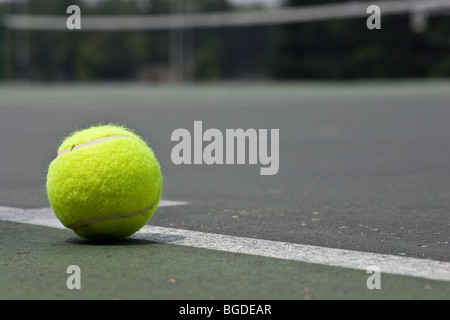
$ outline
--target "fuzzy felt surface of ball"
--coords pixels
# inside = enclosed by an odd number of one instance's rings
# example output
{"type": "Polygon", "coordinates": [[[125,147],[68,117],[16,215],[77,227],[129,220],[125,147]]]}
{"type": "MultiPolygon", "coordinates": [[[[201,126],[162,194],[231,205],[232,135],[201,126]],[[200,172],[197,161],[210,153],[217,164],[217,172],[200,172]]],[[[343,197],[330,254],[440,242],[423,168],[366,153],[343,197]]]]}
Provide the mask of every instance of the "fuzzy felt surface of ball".
{"type": "Polygon", "coordinates": [[[122,126],[110,124],[95,126],[74,132],[65,138],[58,149],[58,155],[50,164],[48,169],[46,186],[48,199],[55,214],[65,227],[72,229],[80,237],[90,240],[114,240],[123,238],[133,234],[144,226],[154,214],[160,200],[162,191],[162,177],[160,165],[153,151],[142,138],[129,129],[122,126]]]}

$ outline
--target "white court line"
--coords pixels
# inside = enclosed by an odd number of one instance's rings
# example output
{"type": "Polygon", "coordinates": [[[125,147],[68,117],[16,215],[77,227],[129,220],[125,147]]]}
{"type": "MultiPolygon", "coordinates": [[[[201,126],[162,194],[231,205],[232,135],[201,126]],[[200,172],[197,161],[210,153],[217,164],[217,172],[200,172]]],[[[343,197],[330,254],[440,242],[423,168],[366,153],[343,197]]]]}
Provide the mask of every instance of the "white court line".
{"type": "MultiPolygon", "coordinates": [[[[450,281],[450,263],[441,261],[397,256],[323,247],[265,240],[240,237],[192,231],[170,228],[147,225],[131,237],[132,238],[170,244],[246,254],[333,266],[362,270],[367,270],[368,266],[377,265],[382,273],[394,274],[435,280],[450,281]]],[[[20,209],[0,206],[0,220],[16,222],[65,229],[56,217],[50,208],[34,209],[20,209]]],[[[185,205],[186,202],[167,201],[161,199],[160,206],[185,205]]]]}

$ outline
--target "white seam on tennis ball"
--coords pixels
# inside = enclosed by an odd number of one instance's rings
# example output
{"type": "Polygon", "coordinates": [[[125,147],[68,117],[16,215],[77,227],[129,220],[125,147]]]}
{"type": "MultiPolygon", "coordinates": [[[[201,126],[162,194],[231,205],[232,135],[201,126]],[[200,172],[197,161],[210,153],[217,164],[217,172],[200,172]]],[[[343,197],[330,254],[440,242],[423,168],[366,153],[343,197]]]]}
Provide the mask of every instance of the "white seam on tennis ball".
{"type": "Polygon", "coordinates": [[[124,135],[111,135],[113,136],[109,136],[103,137],[86,142],[78,145],[74,145],[65,149],[58,153],[57,157],[69,152],[75,150],[85,147],[104,142],[112,139],[121,138],[129,138],[133,139],[132,137],[124,135]]]}
{"type": "Polygon", "coordinates": [[[114,215],[98,217],[80,221],[72,224],[68,226],[67,227],[73,230],[76,230],[96,222],[100,222],[117,219],[135,216],[143,214],[153,208],[157,201],[161,192],[160,188],[152,204],[148,207],[142,210],[136,212],[115,214],[114,215]]]}

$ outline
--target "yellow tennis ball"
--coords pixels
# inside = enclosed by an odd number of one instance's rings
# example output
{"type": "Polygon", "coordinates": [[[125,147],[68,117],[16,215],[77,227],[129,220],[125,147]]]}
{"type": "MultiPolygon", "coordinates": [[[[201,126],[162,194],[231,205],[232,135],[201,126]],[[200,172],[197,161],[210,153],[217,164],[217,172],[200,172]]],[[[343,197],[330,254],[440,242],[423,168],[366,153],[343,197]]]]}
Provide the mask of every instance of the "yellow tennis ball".
{"type": "Polygon", "coordinates": [[[111,124],[96,126],[75,132],[64,139],[58,150],[58,155],[49,165],[46,185],[49,202],[55,214],[63,224],[85,239],[94,240],[110,240],[124,238],[134,233],[144,226],[154,213],[161,197],[162,189],[162,178],[160,166],[153,152],[143,139],[127,128],[111,124]]]}

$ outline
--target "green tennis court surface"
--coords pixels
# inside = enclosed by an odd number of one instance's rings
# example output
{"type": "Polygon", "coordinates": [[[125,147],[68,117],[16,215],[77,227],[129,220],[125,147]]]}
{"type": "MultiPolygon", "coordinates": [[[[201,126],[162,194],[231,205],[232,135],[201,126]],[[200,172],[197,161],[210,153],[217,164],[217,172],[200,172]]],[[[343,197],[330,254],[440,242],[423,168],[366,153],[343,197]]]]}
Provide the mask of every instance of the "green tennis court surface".
{"type": "MultiPolygon", "coordinates": [[[[363,254],[372,254],[439,262],[448,273],[449,212],[450,156],[448,147],[450,108],[449,82],[429,82],[303,83],[252,85],[247,84],[171,86],[120,85],[0,86],[0,207],[27,209],[49,208],[45,193],[45,177],[48,164],[55,156],[57,144],[71,130],[100,122],[122,123],[134,129],[149,141],[161,163],[164,179],[163,199],[189,203],[181,206],[161,206],[149,223],[150,233],[152,226],[219,235],[351,251],[363,254]],[[192,131],[195,120],[201,120],[205,129],[280,129],[280,169],[275,176],[260,176],[259,165],[174,165],[170,155],[175,142],[171,141],[171,133],[180,127],[192,131]]],[[[448,299],[450,295],[449,279],[432,280],[424,276],[405,276],[381,271],[381,289],[369,290],[366,282],[371,275],[362,270],[227,251],[134,238],[114,244],[90,244],[77,238],[72,231],[21,222],[2,221],[0,216],[0,299],[448,299]],[[78,265],[81,271],[81,289],[68,290],[66,282],[71,275],[65,272],[70,265],[78,265]]]]}
{"type": "Polygon", "coordinates": [[[194,248],[190,248],[131,239],[112,245],[105,244],[93,245],[76,238],[70,231],[0,222],[2,250],[2,282],[1,299],[198,299],[206,300],[213,299],[262,299],[446,299],[450,292],[449,283],[401,276],[381,275],[381,290],[368,290],[366,284],[368,276],[366,272],[320,265],[194,248]],[[71,274],[66,272],[70,265],[80,266],[80,289],[68,290],[66,283],[71,274]]]}

